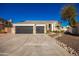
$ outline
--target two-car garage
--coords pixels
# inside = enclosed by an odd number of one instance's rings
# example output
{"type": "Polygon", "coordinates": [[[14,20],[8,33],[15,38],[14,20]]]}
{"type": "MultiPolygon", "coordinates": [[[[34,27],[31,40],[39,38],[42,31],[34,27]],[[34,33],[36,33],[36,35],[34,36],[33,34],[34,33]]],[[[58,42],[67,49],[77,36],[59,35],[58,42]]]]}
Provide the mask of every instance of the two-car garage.
{"type": "Polygon", "coordinates": [[[46,29],[45,24],[15,24],[15,34],[35,34],[33,33],[37,34],[44,33],[46,32],[46,29]]]}
{"type": "Polygon", "coordinates": [[[16,34],[27,34],[25,33],[29,34],[32,34],[33,32],[33,26],[16,26],[15,28],[16,34]]]}

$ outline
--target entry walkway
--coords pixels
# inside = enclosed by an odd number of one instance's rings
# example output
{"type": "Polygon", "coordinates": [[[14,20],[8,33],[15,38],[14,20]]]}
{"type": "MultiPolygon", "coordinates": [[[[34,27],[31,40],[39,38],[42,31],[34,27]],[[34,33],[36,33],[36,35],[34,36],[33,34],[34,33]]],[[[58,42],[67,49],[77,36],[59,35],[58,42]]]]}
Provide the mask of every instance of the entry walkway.
{"type": "Polygon", "coordinates": [[[71,55],[62,48],[58,46],[60,45],[57,45],[55,39],[50,37],[51,36],[49,36],[45,34],[35,34],[37,35],[29,34],[17,34],[15,35],[11,35],[5,38],[0,38],[0,55],[7,55],[11,56],[9,55],[14,56],[12,55],[19,56],[55,56],[53,55],[58,56],[68,56],[71,55]]]}

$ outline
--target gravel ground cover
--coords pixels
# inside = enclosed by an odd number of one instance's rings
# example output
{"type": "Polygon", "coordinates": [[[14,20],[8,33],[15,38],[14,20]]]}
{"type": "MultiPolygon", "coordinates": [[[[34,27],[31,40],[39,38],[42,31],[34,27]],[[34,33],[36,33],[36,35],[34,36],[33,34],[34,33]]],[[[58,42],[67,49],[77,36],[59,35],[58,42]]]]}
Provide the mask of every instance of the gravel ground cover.
{"type": "Polygon", "coordinates": [[[79,56],[79,36],[76,36],[67,34],[63,34],[62,36],[57,38],[57,41],[61,42],[67,45],[67,47],[69,47],[75,50],[79,56]]]}

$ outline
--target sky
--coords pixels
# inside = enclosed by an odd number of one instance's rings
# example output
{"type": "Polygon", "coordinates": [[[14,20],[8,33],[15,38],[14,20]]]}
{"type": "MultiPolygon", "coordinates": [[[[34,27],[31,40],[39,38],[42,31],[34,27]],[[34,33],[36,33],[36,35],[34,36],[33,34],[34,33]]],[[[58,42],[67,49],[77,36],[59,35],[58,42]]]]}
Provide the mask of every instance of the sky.
{"type": "MultiPolygon", "coordinates": [[[[39,21],[47,21],[45,20],[49,21],[54,20],[58,21],[62,23],[62,26],[64,26],[68,25],[68,22],[62,20],[61,17],[61,13],[60,13],[62,8],[66,5],[68,4],[58,3],[15,3],[17,4],[13,3],[5,3],[7,4],[3,3],[0,3],[0,17],[3,18],[7,20],[12,19],[14,23],[26,21],[31,20],[32,20],[36,21],[34,20],[39,21]]],[[[79,14],[79,4],[73,4],[76,8],[77,13],[79,14]]],[[[79,16],[78,17],[77,15],[76,20],[79,21],[79,16]]]]}

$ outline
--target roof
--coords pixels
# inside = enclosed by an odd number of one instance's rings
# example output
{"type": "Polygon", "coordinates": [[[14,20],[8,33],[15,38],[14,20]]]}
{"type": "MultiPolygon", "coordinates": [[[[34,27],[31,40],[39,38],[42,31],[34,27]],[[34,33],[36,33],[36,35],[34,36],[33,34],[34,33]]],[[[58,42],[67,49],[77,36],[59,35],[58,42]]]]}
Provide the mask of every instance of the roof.
{"type": "Polygon", "coordinates": [[[59,22],[57,21],[24,21],[26,22],[21,22],[15,24],[51,24],[55,22],[59,22]]]}

